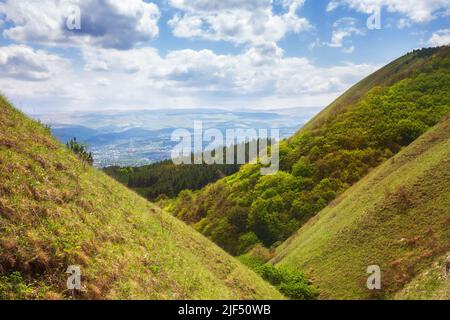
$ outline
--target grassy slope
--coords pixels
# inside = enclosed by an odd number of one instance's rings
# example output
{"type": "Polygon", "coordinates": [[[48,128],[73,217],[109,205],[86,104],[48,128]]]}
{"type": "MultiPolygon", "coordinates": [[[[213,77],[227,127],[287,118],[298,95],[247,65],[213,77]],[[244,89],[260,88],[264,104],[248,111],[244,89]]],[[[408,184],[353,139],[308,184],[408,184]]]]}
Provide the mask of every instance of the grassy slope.
{"type": "Polygon", "coordinates": [[[397,298],[438,297],[450,299],[448,292],[449,283],[442,280],[434,286],[425,284],[431,279],[418,275],[429,268],[434,261],[450,250],[449,240],[450,232],[450,189],[448,183],[450,179],[450,118],[447,118],[396,156],[374,170],[311,220],[279,248],[273,262],[301,269],[319,286],[321,298],[391,298],[415,277],[409,290],[397,295],[397,298]],[[380,265],[382,272],[382,292],[373,292],[366,289],[365,285],[367,277],[366,267],[375,264],[380,265]],[[425,291],[413,291],[418,287],[425,291]]]}
{"type": "Polygon", "coordinates": [[[393,297],[396,299],[405,299],[420,300],[424,299],[429,300],[450,300],[449,270],[449,256],[443,255],[445,256],[440,257],[428,268],[427,268],[418,275],[399,292],[393,297]]]}
{"type": "Polygon", "coordinates": [[[67,291],[65,270],[70,265],[82,266],[83,281],[86,291],[80,298],[135,299],[172,299],[176,298],[211,299],[278,299],[282,297],[276,290],[212,243],[185,225],[97,170],[83,164],[72,154],[53,139],[47,130],[11,107],[9,103],[0,97],[0,298],[65,298],[71,294],[67,291]]]}

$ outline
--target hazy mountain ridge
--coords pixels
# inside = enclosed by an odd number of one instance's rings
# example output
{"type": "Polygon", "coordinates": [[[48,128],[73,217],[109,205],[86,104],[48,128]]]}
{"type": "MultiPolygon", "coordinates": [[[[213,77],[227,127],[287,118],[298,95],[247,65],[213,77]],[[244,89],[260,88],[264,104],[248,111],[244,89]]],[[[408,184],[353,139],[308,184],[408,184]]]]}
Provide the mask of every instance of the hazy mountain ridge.
{"type": "Polygon", "coordinates": [[[52,128],[52,132],[63,144],[75,137],[86,144],[93,153],[96,167],[121,166],[139,166],[151,164],[158,161],[169,159],[171,150],[178,143],[171,141],[171,134],[175,129],[184,128],[191,130],[195,121],[202,121],[203,128],[216,128],[225,133],[226,129],[246,128],[265,129],[275,128],[280,129],[280,134],[282,138],[288,137],[298,130],[298,128],[319,112],[321,108],[300,108],[260,111],[251,110],[235,111],[229,111],[217,109],[204,108],[200,109],[159,110],[123,111],[96,113],[38,115],[34,116],[52,128]]]}

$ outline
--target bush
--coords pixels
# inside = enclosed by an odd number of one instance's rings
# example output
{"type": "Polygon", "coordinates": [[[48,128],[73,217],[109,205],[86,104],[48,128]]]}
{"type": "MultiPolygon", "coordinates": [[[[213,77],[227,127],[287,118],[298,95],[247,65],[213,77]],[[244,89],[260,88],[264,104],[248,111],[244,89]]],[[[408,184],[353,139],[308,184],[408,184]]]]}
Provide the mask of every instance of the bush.
{"type": "Polygon", "coordinates": [[[317,296],[317,292],[309,283],[307,279],[302,272],[282,267],[277,267],[267,262],[266,254],[262,254],[261,250],[264,252],[269,249],[260,248],[257,244],[249,253],[238,257],[239,261],[260,275],[263,279],[267,281],[277,288],[280,292],[290,299],[301,300],[314,300],[317,296]]]}
{"type": "Polygon", "coordinates": [[[288,297],[295,300],[313,300],[316,298],[317,294],[314,289],[307,284],[302,282],[289,282],[287,283],[282,283],[279,287],[279,291],[287,297],[288,297]]]}
{"type": "Polygon", "coordinates": [[[397,129],[397,130],[399,137],[399,143],[402,145],[407,145],[415,140],[427,130],[427,126],[422,123],[423,122],[408,120],[410,119],[403,119],[398,122],[397,129]]]}
{"type": "Polygon", "coordinates": [[[256,271],[262,266],[266,263],[263,258],[257,256],[246,254],[238,257],[237,258],[238,260],[249,268],[253,270],[254,271],[256,271]]]}
{"type": "Polygon", "coordinates": [[[271,264],[265,264],[261,266],[260,266],[257,271],[261,276],[264,279],[272,284],[272,285],[277,286],[281,285],[281,284],[285,278],[281,270],[271,264]]]}
{"type": "Polygon", "coordinates": [[[316,298],[317,294],[314,288],[309,285],[308,281],[302,272],[282,267],[277,267],[271,264],[265,264],[257,268],[257,273],[261,275],[261,277],[276,287],[282,293],[289,298],[297,300],[312,300],[316,298]]]}
{"type": "Polygon", "coordinates": [[[314,164],[309,163],[307,159],[303,157],[296,163],[295,163],[292,169],[292,173],[294,176],[309,177],[313,176],[316,172],[316,168],[315,168],[314,164]]]}
{"type": "Polygon", "coordinates": [[[33,290],[30,286],[24,283],[22,276],[19,272],[13,272],[12,274],[0,276],[0,300],[13,300],[15,299],[22,300],[26,299],[32,294],[33,290]]]}
{"type": "Polygon", "coordinates": [[[69,150],[70,150],[75,154],[83,161],[91,165],[92,165],[94,161],[93,158],[92,153],[87,151],[87,147],[85,145],[78,143],[76,138],[72,138],[66,145],[69,150]]]}
{"type": "Polygon", "coordinates": [[[245,252],[251,247],[260,242],[258,237],[257,237],[255,233],[251,232],[247,232],[249,233],[244,234],[239,237],[239,249],[240,253],[244,253],[245,252]]]}

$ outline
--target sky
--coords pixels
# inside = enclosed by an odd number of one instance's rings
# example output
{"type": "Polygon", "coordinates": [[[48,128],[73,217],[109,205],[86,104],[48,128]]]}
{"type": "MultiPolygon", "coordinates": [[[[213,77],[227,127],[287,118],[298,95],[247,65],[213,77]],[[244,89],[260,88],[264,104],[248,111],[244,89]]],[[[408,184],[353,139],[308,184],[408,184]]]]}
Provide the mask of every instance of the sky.
{"type": "Polygon", "coordinates": [[[261,109],[326,106],[352,85],[394,59],[416,48],[450,44],[450,0],[165,0],[144,1],[140,0],[0,0],[0,92],[10,99],[17,107],[29,113],[47,114],[80,111],[188,108],[261,109]]]}

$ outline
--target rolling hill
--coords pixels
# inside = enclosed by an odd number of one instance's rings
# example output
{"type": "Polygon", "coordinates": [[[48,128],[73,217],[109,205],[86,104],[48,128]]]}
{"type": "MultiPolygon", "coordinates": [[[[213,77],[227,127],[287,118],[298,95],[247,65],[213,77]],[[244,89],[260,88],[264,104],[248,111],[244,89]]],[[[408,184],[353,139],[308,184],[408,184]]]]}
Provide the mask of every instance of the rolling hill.
{"type": "Polygon", "coordinates": [[[447,277],[450,253],[450,116],[441,122],[400,153],[377,168],[335,200],[307,223],[293,236],[277,249],[276,255],[272,260],[276,265],[299,268],[305,272],[319,288],[320,297],[326,299],[359,299],[382,298],[413,299],[450,299],[450,283],[447,277]],[[367,275],[366,270],[369,265],[378,265],[381,269],[381,290],[370,291],[366,287],[367,275]]]}
{"type": "Polygon", "coordinates": [[[4,98],[0,96],[0,299],[57,299],[70,298],[72,294],[66,287],[68,265],[77,265],[81,266],[83,292],[75,294],[75,298],[102,299],[283,299],[282,295],[258,276],[201,235],[101,172],[84,163],[52,137],[49,129],[29,119],[10,105],[4,98]]]}
{"type": "Polygon", "coordinates": [[[280,142],[280,171],[271,176],[261,176],[258,165],[247,165],[242,167],[239,172],[214,183],[197,192],[183,191],[168,208],[174,215],[187,222],[227,251],[235,255],[241,255],[257,244],[262,244],[268,248],[275,248],[288,238],[334,200],[373,170],[395,155],[433,127],[450,112],[450,46],[416,50],[394,61],[352,87],[293,136],[280,142]]]}

